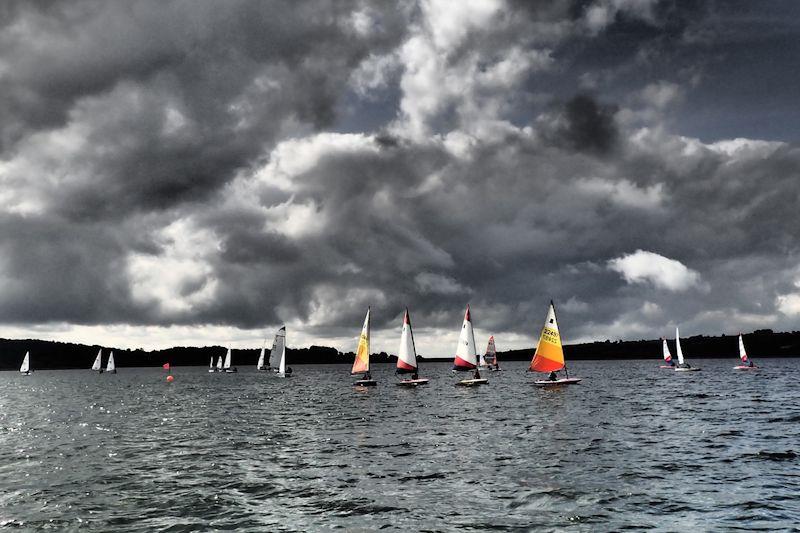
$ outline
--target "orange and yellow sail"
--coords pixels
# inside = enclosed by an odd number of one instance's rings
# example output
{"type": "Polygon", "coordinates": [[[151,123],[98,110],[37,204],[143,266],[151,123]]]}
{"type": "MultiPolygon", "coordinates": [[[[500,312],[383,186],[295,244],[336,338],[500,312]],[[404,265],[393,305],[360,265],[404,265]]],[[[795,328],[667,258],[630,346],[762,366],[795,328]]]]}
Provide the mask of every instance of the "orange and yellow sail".
{"type": "Polygon", "coordinates": [[[353,374],[365,373],[369,372],[370,358],[369,344],[370,330],[370,311],[369,307],[367,312],[360,336],[355,359],[351,372],[353,374]]]}
{"type": "Polygon", "coordinates": [[[558,327],[553,303],[551,301],[536,351],[530,365],[530,370],[540,372],[549,372],[561,370],[565,365],[564,354],[558,327]]]}

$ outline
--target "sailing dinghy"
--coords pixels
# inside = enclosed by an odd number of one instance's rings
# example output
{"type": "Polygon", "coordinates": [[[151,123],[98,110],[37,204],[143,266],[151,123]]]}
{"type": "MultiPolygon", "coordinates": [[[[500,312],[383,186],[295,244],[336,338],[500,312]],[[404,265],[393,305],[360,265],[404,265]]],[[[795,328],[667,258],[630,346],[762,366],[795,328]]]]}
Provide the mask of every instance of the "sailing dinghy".
{"type": "Polygon", "coordinates": [[[360,336],[354,363],[351,371],[351,375],[359,374],[363,374],[362,379],[355,381],[353,386],[377,386],[377,381],[373,380],[370,371],[370,354],[369,350],[370,332],[370,308],[368,308],[360,336]]]}
{"type": "Polygon", "coordinates": [[[474,370],[473,378],[460,380],[456,385],[469,387],[476,386],[488,383],[488,379],[481,378],[478,366],[478,360],[470,311],[470,307],[468,303],[466,310],[459,339],[454,362],[453,371],[470,371],[474,370]]]}
{"type": "Polygon", "coordinates": [[[489,339],[487,346],[486,352],[484,356],[485,361],[488,366],[489,370],[494,371],[501,371],[497,357],[495,342],[493,335],[489,339]]]}
{"type": "Polygon", "coordinates": [[[219,372],[223,372],[223,356],[221,355],[217,357],[216,371],[219,372]]]}
{"type": "Polygon", "coordinates": [[[570,378],[564,357],[563,348],[557,323],[554,305],[551,299],[544,326],[540,335],[539,341],[528,371],[549,372],[551,376],[546,380],[536,380],[533,384],[543,387],[576,384],[580,382],[581,378],[570,378]],[[564,370],[566,377],[558,379],[556,372],[564,370]]]}
{"type": "Polygon", "coordinates": [[[272,370],[277,373],[280,365],[280,361],[284,354],[286,330],[284,325],[277,332],[275,336],[271,350],[267,368],[272,370]]]}
{"type": "Polygon", "coordinates": [[[29,352],[26,352],[22,363],[19,370],[21,374],[26,376],[30,375],[33,371],[30,367],[30,357],[29,352]]]}
{"type": "Polygon", "coordinates": [[[117,373],[115,364],[113,350],[110,354],[107,364],[106,369],[106,373],[116,374],[117,373]]]}
{"type": "Polygon", "coordinates": [[[102,349],[100,349],[95,359],[91,368],[91,370],[101,373],[103,372],[102,363],[102,349]]]}
{"type": "Polygon", "coordinates": [[[410,379],[401,379],[397,384],[398,386],[411,387],[416,387],[423,384],[427,384],[430,380],[423,378],[421,380],[418,376],[418,365],[413,334],[411,327],[408,309],[406,309],[404,315],[401,337],[396,368],[396,374],[411,374],[410,379]]]}
{"type": "Polygon", "coordinates": [[[211,373],[215,373],[217,370],[214,364],[214,361],[213,354],[210,358],[210,360],[208,372],[211,373]]]}
{"type": "Polygon", "coordinates": [[[232,365],[232,354],[230,346],[227,350],[224,362],[223,367],[224,372],[229,373],[235,373],[238,371],[236,367],[232,365]]]}
{"type": "MultiPolygon", "coordinates": [[[[283,327],[279,330],[280,340],[281,338],[280,347],[280,352],[276,375],[282,378],[291,377],[292,373],[293,373],[291,368],[286,366],[286,352],[285,331],[285,327],[283,327]]],[[[276,336],[276,340],[279,338],[276,336]]],[[[273,350],[276,348],[273,346],[273,350]]]]}
{"type": "Polygon", "coordinates": [[[680,328],[676,327],[676,351],[678,359],[678,364],[675,368],[675,371],[685,372],[692,371],[697,371],[701,370],[700,368],[692,367],[689,364],[685,362],[683,354],[680,343],[679,334],[679,329],[680,328]]]}
{"type": "Polygon", "coordinates": [[[732,367],[736,370],[757,370],[758,368],[749,358],[746,352],[743,342],[742,334],[740,332],[738,339],[739,355],[742,364],[732,367]]]}
{"type": "Polygon", "coordinates": [[[266,339],[265,337],[259,356],[256,367],[257,371],[265,371],[268,369],[265,365],[265,355],[266,339]]]}
{"type": "Polygon", "coordinates": [[[675,365],[672,358],[666,339],[662,338],[662,348],[663,358],[666,364],[660,365],[659,368],[662,369],[674,369],[675,365]]]}

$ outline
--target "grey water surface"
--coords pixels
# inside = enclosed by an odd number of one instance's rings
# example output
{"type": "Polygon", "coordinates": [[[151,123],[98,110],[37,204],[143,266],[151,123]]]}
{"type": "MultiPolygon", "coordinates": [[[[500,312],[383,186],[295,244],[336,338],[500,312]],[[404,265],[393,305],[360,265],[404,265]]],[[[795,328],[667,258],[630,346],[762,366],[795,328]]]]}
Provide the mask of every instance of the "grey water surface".
{"type": "Polygon", "coordinates": [[[116,376],[85,371],[40,371],[27,378],[13,372],[0,372],[0,529],[98,530],[124,532],[237,530],[252,531],[493,531],[616,531],[625,530],[702,531],[756,530],[800,531],[800,401],[797,394],[800,360],[764,359],[758,372],[735,372],[736,357],[729,360],[691,360],[702,372],[682,373],[657,369],[659,361],[573,362],[570,374],[585,378],[582,384],[550,391],[535,388],[523,362],[505,362],[503,372],[487,374],[489,385],[471,389],[457,388],[448,363],[423,363],[421,374],[432,379],[429,386],[408,390],[396,386],[391,365],[372,365],[378,388],[356,390],[344,365],[297,365],[291,380],[247,369],[235,374],[208,374],[205,368],[174,368],[175,381],[169,385],[161,368],[121,369],[116,376]]]}

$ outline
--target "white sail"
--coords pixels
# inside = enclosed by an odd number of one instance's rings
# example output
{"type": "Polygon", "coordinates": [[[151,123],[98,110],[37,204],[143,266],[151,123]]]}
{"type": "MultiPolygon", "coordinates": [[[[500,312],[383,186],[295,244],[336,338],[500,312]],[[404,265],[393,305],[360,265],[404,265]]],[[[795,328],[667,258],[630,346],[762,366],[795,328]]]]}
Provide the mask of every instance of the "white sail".
{"type": "MultiPolygon", "coordinates": [[[[285,341],[282,345],[280,359],[278,369],[278,373],[285,376],[286,370],[286,352],[285,341]]],[[[285,336],[285,329],[284,334],[285,336]]]]}
{"type": "Polygon", "coordinates": [[[265,368],[265,349],[266,339],[264,345],[265,346],[262,346],[257,364],[257,370],[264,370],[265,368]]]}
{"type": "Polygon", "coordinates": [[[748,357],[743,343],[743,339],[741,333],[738,338],[739,352],[739,356],[743,364],[748,362],[748,357]]]}
{"type": "Polygon", "coordinates": [[[677,326],[676,329],[676,351],[679,365],[683,365],[684,363],[684,359],[683,354],[680,343],[679,334],[679,330],[677,326]]]}
{"type": "Polygon", "coordinates": [[[280,365],[280,360],[284,351],[286,331],[285,326],[281,326],[275,336],[269,359],[269,367],[276,368],[280,365]]]}
{"type": "Polygon", "coordinates": [[[213,354],[210,358],[209,368],[212,369],[214,368],[214,361],[213,354]]]}
{"type": "Polygon", "coordinates": [[[218,370],[222,370],[223,368],[223,356],[219,355],[217,360],[217,364],[216,366],[218,370]]]}
{"type": "Polygon", "coordinates": [[[454,369],[464,370],[474,368],[477,364],[477,352],[474,337],[473,327],[472,325],[469,305],[468,304],[465,314],[456,352],[454,364],[454,369]]]}
{"type": "Polygon", "coordinates": [[[226,370],[231,368],[231,350],[232,349],[228,348],[226,353],[224,362],[223,367],[223,369],[227,369],[226,370]]]}
{"type": "Polygon", "coordinates": [[[116,371],[115,364],[113,352],[113,350],[110,354],[107,364],[106,368],[106,372],[116,373],[114,372],[116,371]]]}
{"type": "Polygon", "coordinates": [[[30,371],[30,359],[29,352],[26,352],[22,363],[19,371],[22,373],[29,373],[30,371]]]}
{"type": "Polygon", "coordinates": [[[100,349],[93,364],[91,368],[91,370],[96,371],[101,371],[102,369],[102,349],[100,349]]]}
{"type": "Polygon", "coordinates": [[[662,339],[662,343],[663,359],[667,362],[671,362],[672,357],[670,352],[669,349],[666,339],[662,339]]]}
{"type": "Polygon", "coordinates": [[[397,372],[414,372],[417,368],[417,360],[414,341],[410,321],[408,310],[405,311],[398,356],[397,372]]]}

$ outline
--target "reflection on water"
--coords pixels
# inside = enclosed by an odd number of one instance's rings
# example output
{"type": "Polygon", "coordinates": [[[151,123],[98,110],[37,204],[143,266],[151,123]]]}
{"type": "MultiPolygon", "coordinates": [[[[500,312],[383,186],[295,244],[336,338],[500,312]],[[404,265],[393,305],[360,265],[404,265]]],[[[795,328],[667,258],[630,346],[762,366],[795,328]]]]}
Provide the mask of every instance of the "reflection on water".
{"type": "Polygon", "coordinates": [[[523,363],[506,363],[504,373],[488,373],[488,387],[458,389],[446,363],[427,364],[423,373],[432,379],[430,385],[410,390],[394,386],[391,366],[375,365],[379,387],[354,390],[346,366],[298,366],[291,380],[260,373],[208,374],[205,368],[176,368],[176,381],[168,386],[157,369],[121,369],[119,375],[99,375],[86,371],[40,371],[27,378],[10,371],[0,374],[0,526],[60,530],[73,528],[124,531],[239,529],[279,531],[358,530],[523,530],[534,528],[586,531],[655,528],[670,530],[747,529],[791,529],[800,523],[796,497],[800,488],[800,407],[793,392],[800,361],[767,359],[759,372],[733,372],[731,360],[695,361],[704,371],[683,374],[657,368],[659,362],[575,362],[571,372],[586,379],[581,385],[558,389],[535,389],[523,363]]]}

